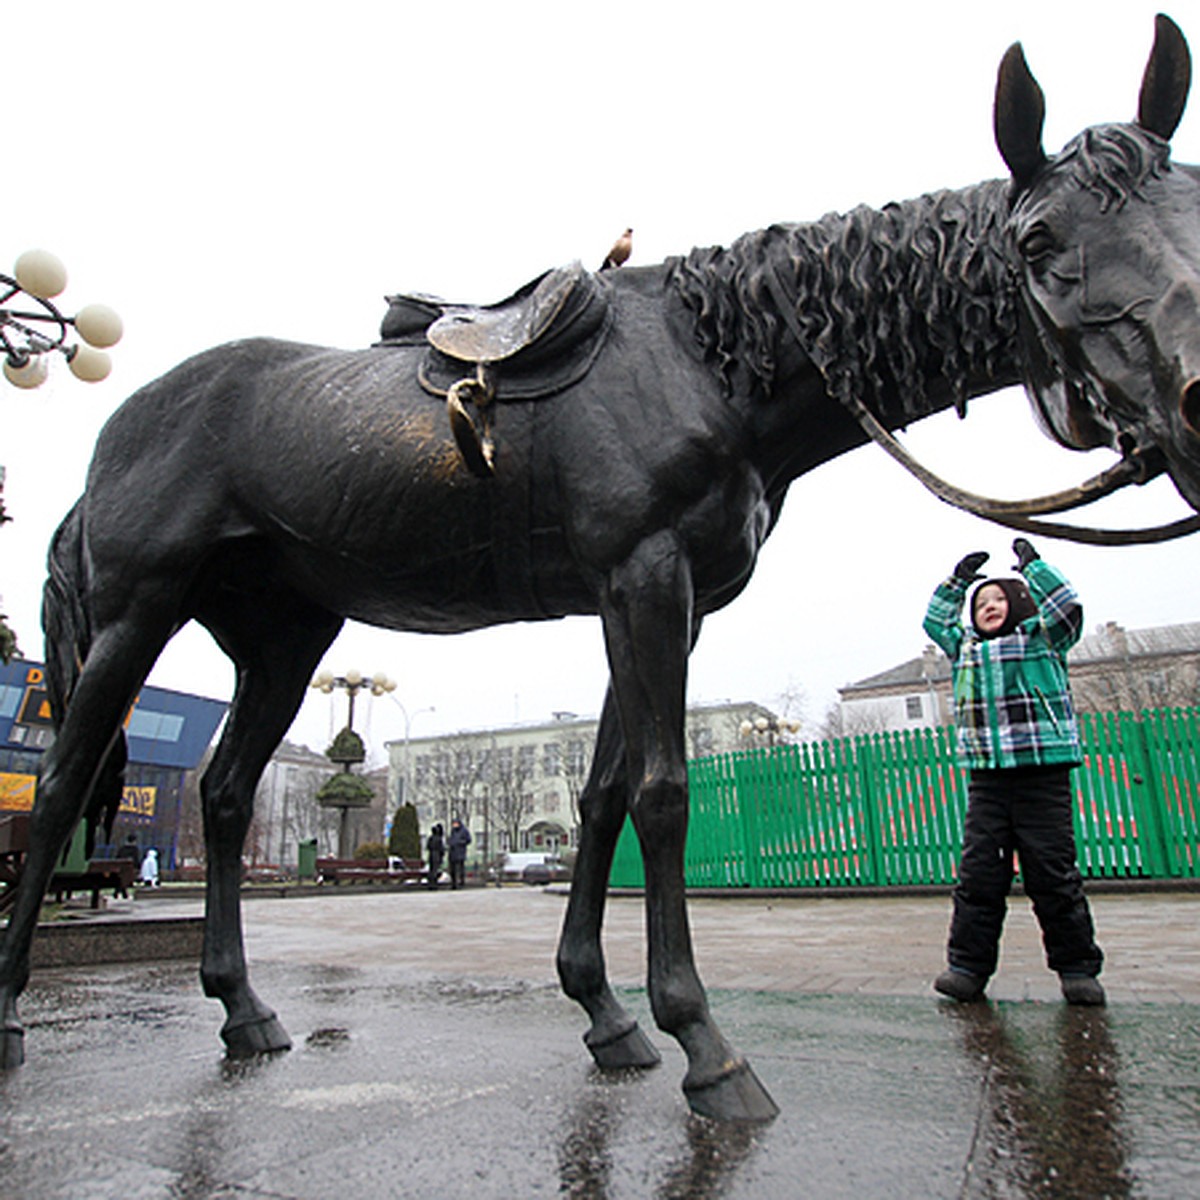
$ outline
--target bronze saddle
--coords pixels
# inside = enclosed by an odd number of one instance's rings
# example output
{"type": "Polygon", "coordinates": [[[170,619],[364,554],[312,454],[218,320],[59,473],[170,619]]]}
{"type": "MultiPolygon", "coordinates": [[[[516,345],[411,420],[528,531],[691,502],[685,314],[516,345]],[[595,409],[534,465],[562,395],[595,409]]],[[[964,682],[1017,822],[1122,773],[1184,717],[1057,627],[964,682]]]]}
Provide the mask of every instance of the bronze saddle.
{"type": "Polygon", "coordinates": [[[449,420],[461,455],[472,472],[486,479],[493,474],[494,445],[491,436],[492,402],[534,399],[553,395],[582,379],[600,353],[613,319],[608,284],[577,262],[544,273],[501,302],[485,307],[451,304],[426,295],[387,296],[389,307],[381,326],[381,345],[427,345],[418,369],[419,382],[429,394],[446,398],[449,420]]]}

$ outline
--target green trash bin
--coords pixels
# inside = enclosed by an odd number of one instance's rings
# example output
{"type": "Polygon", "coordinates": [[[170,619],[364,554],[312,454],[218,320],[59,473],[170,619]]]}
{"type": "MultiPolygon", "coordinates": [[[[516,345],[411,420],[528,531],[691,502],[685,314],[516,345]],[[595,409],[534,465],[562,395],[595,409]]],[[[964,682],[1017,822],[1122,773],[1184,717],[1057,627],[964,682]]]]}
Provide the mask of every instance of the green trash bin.
{"type": "Polygon", "coordinates": [[[300,879],[316,877],[317,839],[313,838],[299,842],[298,847],[298,875],[300,879]]]}
{"type": "Polygon", "coordinates": [[[89,859],[86,850],[86,822],[81,821],[76,828],[73,835],[64,861],[56,863],[56,869],[63,872],[75,874],[82,874],[87,871],[89,859]]]}

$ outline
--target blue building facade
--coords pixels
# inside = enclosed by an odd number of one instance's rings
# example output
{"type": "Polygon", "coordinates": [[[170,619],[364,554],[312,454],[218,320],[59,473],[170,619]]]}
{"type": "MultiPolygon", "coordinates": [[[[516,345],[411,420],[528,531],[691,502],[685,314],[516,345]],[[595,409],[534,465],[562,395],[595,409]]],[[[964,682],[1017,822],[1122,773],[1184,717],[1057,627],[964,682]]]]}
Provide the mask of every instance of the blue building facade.
{"type": "MultiPolygon", "coordinates": [[[[119,846],[132,833],[142,853],[151,847],[157,848],[161,867],[172,870],[177,864],[180,821],[186,773],[198,765],[229,708],[225,702],[146,685],[139,694],[126,720],[126,732],[129,754],[124,795],[111,839],[119,846]]],[[[0,666],[0,811],[30,810],[35,796],[38,761],[55,737],[46,694],[44,664],[22,660],[0,666]]]]}

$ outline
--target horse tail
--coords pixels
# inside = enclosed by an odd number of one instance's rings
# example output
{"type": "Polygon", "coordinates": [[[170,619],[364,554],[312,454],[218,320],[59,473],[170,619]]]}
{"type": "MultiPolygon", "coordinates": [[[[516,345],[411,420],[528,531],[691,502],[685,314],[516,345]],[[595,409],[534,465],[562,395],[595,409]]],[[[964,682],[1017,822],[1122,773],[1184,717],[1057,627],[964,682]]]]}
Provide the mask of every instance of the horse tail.
{"type": "MultiPolygon", "coordinates": [[[[48,577],[43,591],[42,620],[45,642],[46,689],[51,718],[56,730],[60,729],[73,692],[91,647],[92,634],[87,595],[87,577],[82,514],[77,502],[55,532],[48,555],[48,577]]],[[[87,805],[86,851],[90,855],[94,847],[96,828],[103,819],[106,836],[110,836],[124,790],[124,773],[128,751],[122,727],[104,757],[87,805]]]]}

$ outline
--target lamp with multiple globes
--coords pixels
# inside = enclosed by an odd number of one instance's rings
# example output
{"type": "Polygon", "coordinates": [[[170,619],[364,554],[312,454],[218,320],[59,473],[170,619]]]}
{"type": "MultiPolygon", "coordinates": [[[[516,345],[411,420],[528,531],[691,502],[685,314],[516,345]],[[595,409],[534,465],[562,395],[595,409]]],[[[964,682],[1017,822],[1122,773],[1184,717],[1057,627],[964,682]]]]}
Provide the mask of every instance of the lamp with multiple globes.
{"type": "Polygon", "coordinates": [[[375,697],[395,690],[397,683],[380,671],[369,677],[353,668],[340,676],[327,669],[321,669],[309,685],[329,696],[338,688],[346,691],[349,703],[347,725],[334,739],[326,754],[340,769],[316,794],[317,803],[323,807],[339,809],[338,858],[349,858],[351,852],[349,814],[351,810],[370,806],[373,795],[372,790],[362,777],[353,773],[353,767],[363,762],[366,756],[363,741],[353,730],[355,700],[360,691],[368,691],[375,697]]]}
{"type": "Polygon", "coordinates": [[[17,388],[30,389],[40,386],[48,377],[48,357],[55,352],[62,354],[74,376],[89,383],[105,379],[111,371],[111,357],[105,352],[120,340],[124,331],[120,316],[104,304],[88,304],[73,317],[64,315],[53,301],[66,288],[67,271],[60,259],[45,250],[29,250],[18,257],[12,276],[0,273],[0,353],[3,357],[3,375],[17,388]],[[71,329],[78,339],[71,341],[71,329]]]}
{"type": "Polygon", "coordinates": [[[377,697],[395,690],[398,684],[383,672],[377,672],[368,677],[356,669],[352,668],[339,677],[332,671],[323,667],[311,681],[310,686],[328,695],[333,693],[335,689],[341,689],[347,692],[349,703],[347,727],[353,729],[355,697],[362,691],[369,691],[371,695],[377,697]]]}
{"type": "Polygon", "coordinates": [[[739,733],[745,739],[766,745],[776,745],[789,736],[793,737],[799,733],[802,727],[801,722],[792,718],[760,715],[753,720],[745,719],[740,723],[739,733]]]}

